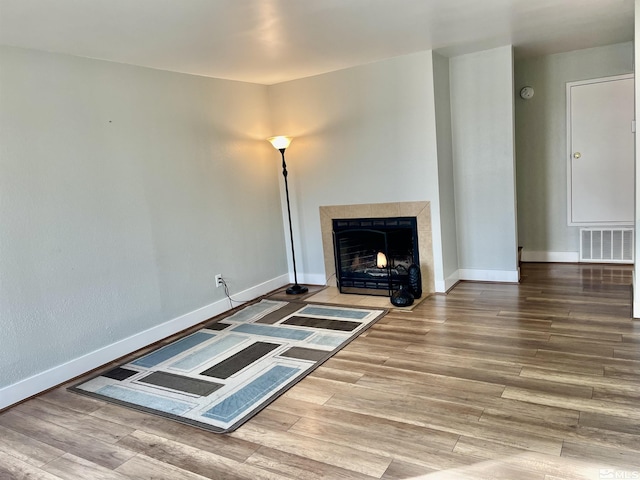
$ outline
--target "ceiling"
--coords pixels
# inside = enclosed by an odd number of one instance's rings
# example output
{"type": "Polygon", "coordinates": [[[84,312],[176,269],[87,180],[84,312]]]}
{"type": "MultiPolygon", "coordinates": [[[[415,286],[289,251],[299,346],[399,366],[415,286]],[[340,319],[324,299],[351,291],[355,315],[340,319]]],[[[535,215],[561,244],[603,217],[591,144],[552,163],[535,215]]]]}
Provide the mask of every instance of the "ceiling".
{"type": "Polygon", "coordinates": [[[432,49],[449,56],[510,44],[514,45],[517,57],[541,55],[633,40],[635,0],[0,0],[0,44],[57,52],[198,75],[268,84],[304,77],[405,54],[432,49]]]}

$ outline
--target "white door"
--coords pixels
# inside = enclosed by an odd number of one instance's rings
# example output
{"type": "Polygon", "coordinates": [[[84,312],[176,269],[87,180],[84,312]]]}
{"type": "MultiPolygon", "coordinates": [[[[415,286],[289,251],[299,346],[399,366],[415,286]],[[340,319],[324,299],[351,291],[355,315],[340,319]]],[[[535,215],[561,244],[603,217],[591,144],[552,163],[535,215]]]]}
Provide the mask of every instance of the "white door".
{"type": "Polygon", "coordinates": [[[632,130],[632,121],[634,117],[634,75],[623,75],[567,84],[568,157],[568,176],[569,198],[568,225],[598,226],[611,225],[632,225],[634,221],[634,136],[632,130]]]}

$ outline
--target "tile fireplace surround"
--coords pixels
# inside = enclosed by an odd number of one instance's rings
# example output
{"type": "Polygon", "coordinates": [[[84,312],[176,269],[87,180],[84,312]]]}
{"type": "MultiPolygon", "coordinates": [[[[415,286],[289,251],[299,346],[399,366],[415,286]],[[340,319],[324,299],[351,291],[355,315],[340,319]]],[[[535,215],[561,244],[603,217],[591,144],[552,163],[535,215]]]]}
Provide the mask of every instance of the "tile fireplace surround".
{"type": "Polygon", "coordinates": [[[320,215],[325,271],[328,278],[327,285],[336,287],[333,237],[332,232],[333,228],[332,219],[365,218],[408,217],[417,217],[418,245],[422,282],[423,296],[431,294],[435,291],[433,269],[433,258],[430,202],[406,202],[371,204],[320,206],[320,215]]]}

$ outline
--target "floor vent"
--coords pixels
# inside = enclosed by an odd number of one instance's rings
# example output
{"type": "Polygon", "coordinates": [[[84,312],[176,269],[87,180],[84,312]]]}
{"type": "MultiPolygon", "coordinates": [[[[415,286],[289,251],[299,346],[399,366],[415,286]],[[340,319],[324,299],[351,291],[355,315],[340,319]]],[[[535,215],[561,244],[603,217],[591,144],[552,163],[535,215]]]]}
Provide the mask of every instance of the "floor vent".
{"type": "Polygon", "coordinates": [[[615,228],[611,229],[589,228],[584,228],[580,230],[581,237],[580,248],[580,262],[587,262],[618,263],[634,263],[634,232],[633,228],[615,228]]]}

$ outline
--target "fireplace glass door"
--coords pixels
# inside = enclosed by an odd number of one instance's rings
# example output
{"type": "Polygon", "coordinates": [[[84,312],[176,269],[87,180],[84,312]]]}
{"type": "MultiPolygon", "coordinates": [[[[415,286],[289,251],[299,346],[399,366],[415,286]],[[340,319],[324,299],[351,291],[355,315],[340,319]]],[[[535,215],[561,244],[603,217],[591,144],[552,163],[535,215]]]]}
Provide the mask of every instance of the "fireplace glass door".
{"type": "Polygon", "coordinates": [[[337,285],[341,293],[348,293],[387,296],[393,291],[409,284],[408,268],[413,264],[419,265],[418,251],[417,224],[415,217],[397,217],[393,218],[357,219],[333,219],[333,230],[337,285]]]}

